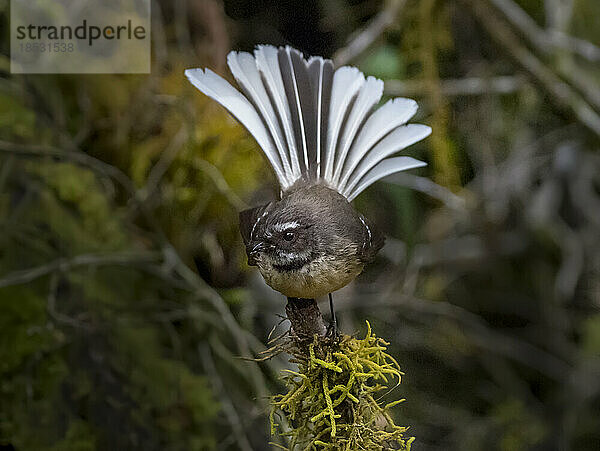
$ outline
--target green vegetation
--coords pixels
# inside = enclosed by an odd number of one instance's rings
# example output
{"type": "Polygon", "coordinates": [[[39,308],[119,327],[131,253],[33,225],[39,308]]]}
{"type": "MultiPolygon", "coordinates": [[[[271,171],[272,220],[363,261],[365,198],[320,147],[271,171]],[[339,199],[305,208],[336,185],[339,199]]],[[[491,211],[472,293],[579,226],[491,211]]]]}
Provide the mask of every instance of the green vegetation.
{"type": "Polygon", "coordinates": [[[322,450],[373,450],[396,449],[409,450],[414,438],[404,439],[407,428],[396,425],[390,414],[390,409],[405,400],[398,400],[386,403],[382,399],[394,381],[400,384],[402,373],[398,364],[386,351],[389,344],[372,333],[370,325],[367,321],[368,330],[364,339],[358,339],[345,335],[334,341],[329,338],[316,337],[307,347],[296,343],[286,350],[293,355],[291,362],[298,365],[298,371],[286,370],[284,378],[288,391],[285,395],[277,395],[272,399],[271,422],[272,435],[281,427],[275,418],[282,413],[290,430],[283,430],[282,435],[290,438],[288,449],[322,450]]]}
{"type": "Polygon", "coordinates": [[[9,1],[0,1],[0,122],[0,449],[21,451],[122,450],[166,451],[267,449],[270,440],[289,450],[291,436],[301,444],[351,441],[350,415],[367,414],[363,424],[378,426],[360,437],[380,444],[386,433],[415,450],[510,451],[549,449],[597,450],[600,437],[600,140],[598,87],[600,83],[600,3],[596,0],[551,1],[431,0],[316,0],[299,9],[296,2],[206,1],[153,2],[153,67],[150,75],[14,75],[9,73],[9,1]],[[285,299],[269,290],[247,263],[237,224],[238,210],[276,197],[275,181],[251,137],[221,108],[197,92],[183,77],[185,67],[208,67],[227,77],[226,54],[230,49],[251,50],[256,43],[291,44],[311,54],[334,56],[385,8],[396,7],[396,18],[360,53],[345,60],[370,74],[386,76],[386,96],[415,97],[420,107],[413,121],[433,126],[433,136],[406,151],[430,166],[372,186],[355,201],[357,208],[385,231],[388,241],[379,258],[350,288],[334,295],[341,331],[371,340],[344,338],[335,352],[315,343],[313,359],[294,354],[295,364],[282,354],[261,362],[252,361],[267,348],[268,334],[284,313],[285,299]],[[369,357],[392,372],[400,369],[383,354],[396,357],[406,373],[399,388],[397,376],[360,378],[355,373],[376,374],[375,367],[349,370],[346,359],[375,346],[369,357]],[[531,20],[524,29],[498,6],[517,5],[531,20]],[[311,381],[312,404],[298,391],[306,379],[283,370],[292,370],[311,381]],[[270,434],[271,397],[278,403],[275,435],[270,434]],[[371,395],[389,418],[369,402],[368,391],[380,385],[389,387],[371,395]],[[365,319],[389,345],[364,332],[365,319]],[[325,380],[334,412],[327,407],[325,380]],[[408,401],[389,408],[399,396],[408,401]]]}

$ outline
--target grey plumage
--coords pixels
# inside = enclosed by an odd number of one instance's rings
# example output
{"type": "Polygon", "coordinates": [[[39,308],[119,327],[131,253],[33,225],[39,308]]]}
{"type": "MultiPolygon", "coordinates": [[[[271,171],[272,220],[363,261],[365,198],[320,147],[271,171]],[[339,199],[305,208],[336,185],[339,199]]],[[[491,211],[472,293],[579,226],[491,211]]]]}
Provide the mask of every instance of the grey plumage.
{"type": "Polygon", "coordinates": [[[359,274],[365,265],[372,261],[384,243],[384,236],[363,216],[355,211],[346,198],[336,191],[321,184],[296,186],[285,193],[281,200],[240,212],[240,228],[248,254],[248,263],[258,267],[268,285],[289,297],[319,297],[345,286],[359,274]],[[293,233],[291,238],[285,239],[286,233],[293,233]]]}
{"type": "Polygon", "coordinates": [[[352,281],[375,256],[384,243],[384,235],[349,203],[369,185],[392,173],[422,166],[426,164],[408,156],[392,157],[396,153],[427,136],[431,130],[425,125],[406,123],[417,111],[416,101],[401,98],[393,99],[373,111],[383,95],[383,82],[373,77],[366,77],[355,67],[342,67],[334,70],[331,60],[311,56],[307,61],[300,52],[289,47],[258,46],[253,55],[245,52],[231,52],[228,56],[228,64],[241,92],[209,70],[193,69],[185,71],[186,75],[197,88],[220,103],[234,115],[256,139],[273,168],[281,186],[281,199],[240,213],[240,229],[250,264],[258,267],[267,284],[290,298],[315,298],[339,289],[352,281]]]}
{"type": "Polygon", "coordinates": [[[373,77],[366,78],[357,68],[344,66],[334,71],[332,61],[318,57],[312,57],[307,61],[300,52],[290,47],[258,46],[253,55],[243,52],[231,52],[228,56],[228,64],[243,94],[210,70],[190,69],[184,71],[189,80],[201,91],[223,105],[244,125],[257,141],[274,170],[284,193],[301,180],[310,183],[321,183],[337,191],[351,200],[372,183],[391,173],[426,165],[410,157],[390,158],[390,156],[429,135],[430,128],[423,125],[405,123],[416,113],[417,105],[413,100],[400,98],[388,101],[383,107],[371,112],[383,93],[383,82],[373,77]]]}

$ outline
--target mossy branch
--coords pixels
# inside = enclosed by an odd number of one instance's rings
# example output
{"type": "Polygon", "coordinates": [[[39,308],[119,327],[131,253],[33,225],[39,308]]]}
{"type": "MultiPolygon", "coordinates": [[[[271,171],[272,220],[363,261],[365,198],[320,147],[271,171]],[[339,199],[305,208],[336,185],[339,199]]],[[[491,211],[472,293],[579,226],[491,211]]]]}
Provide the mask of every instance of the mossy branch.
{"type": "Polygon", "coordinates": [[[291,329],[294,336],[300,340],[311,340],[314,335],[323,336],[326,334],[326,328],[320,311],[315,299],[295,298],[288,298],[288,302],[286,306],[286,313],[291,324],[291,329]]]}
{"type": "Polygon", "coordinates": [[[383,405],[378,395],[384,394],[392,383],[400,384],[402,373],[396,360],[386,352],[388,343],[374,335],[368,322],[366,335],[362,340],[345,335],[333,338],[327,335],[316,302],[290,305],[294,300],[290,299],[287,310],[295,315],[289,318],[292,323],[292,336],[285,349],[293,356],[290,361],[298,365],[298,371],[285,370],[283,379],[288,389],[287,394],[273,396],[270,418],[272,434],[279,433],[289,439],[287,450],[381,450],[394,449],[409,450],[414,438],[405,438],[406,427],[395,425],[389,410],[405,400],[401,399],[383,405]],[[308,317],[297,317],[302,308],[308,309],[312,316],[318,312],[318,326],[308,324],[308,317]],[[285,430],[276,420],[276,416],[284,416],[291,427],[285,430]],[[315,330],[310,340],[304,332],[315,330]]]}

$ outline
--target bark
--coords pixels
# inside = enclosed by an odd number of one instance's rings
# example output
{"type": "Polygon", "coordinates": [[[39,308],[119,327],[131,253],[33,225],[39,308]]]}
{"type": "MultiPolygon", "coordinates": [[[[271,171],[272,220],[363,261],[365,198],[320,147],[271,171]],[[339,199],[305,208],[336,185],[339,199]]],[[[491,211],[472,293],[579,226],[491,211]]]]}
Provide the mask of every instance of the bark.
{"type": "Polygon", "coordinates": [[[292,329],[292,333],[300,339],[312,339],[314,335],[325,336],[327,331],[322,315],[315,299],[295,298],[288,297],[288,302],[286,306],[286,314],[291,323],[292,329]]]}

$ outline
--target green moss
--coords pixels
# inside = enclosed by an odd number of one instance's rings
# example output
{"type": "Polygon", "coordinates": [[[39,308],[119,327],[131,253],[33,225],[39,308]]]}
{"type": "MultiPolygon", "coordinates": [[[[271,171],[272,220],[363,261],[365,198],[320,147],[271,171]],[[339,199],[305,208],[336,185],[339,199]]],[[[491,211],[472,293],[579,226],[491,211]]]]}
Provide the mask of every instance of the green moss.
{"type": "Polygon", "coordinates": [[[307,347],[295,342],[288,351],[293,355],[291,362],[298,364],[298,371],[286,370],[283,378],[288,389],[286,395],[277,395],[272,399],[271,422],[272,435],[278,431],[290,440],[288,450],[374,450],[395,449],[410,450],[413,438],[405,438],[404,434],[408,428],[396,425],[390,414],[390,409],[405,400],[401,399],[386,404],[381,399],[388,391],[392,383],[400,384],[402,373],[396,360],[386,352],[388,343],[373,334],[367,321],[368,332],[363,340],[345,335],[335,342],[325,338],[316,337],[307,347]],[[275,417],[281,417],[291,427],[285,427],[275,417]]]}
{"type": "Polygon", "coordinates": [[[96,443],[97,441],[96,437],[88,423],[80,420],[74,420],[69,425],[65,438],[48,450],[51,451],[93,451],[97,449],[96,443]]]}

